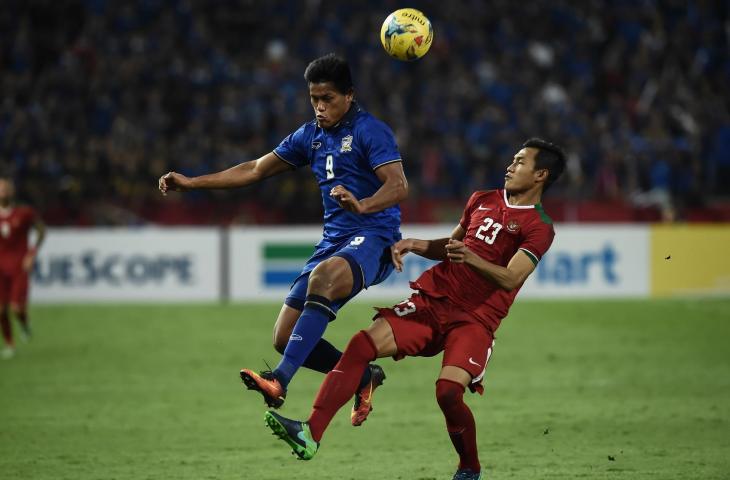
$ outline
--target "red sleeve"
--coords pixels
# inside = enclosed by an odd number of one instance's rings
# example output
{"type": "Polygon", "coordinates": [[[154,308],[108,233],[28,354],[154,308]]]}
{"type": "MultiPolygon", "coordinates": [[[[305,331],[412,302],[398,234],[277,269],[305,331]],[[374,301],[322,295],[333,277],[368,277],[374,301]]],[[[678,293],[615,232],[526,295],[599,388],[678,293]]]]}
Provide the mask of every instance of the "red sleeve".
{"type": "Polygon", "coordinates": [[[476,199],[480,192],[474,192],[469,199],[465,207],[461,218],[459,222],[461,226],[465,231],[468,229],[471,216],[473,210],[476,203],[476,199]]]}
{"type": "Polygon", "coordinates": [[[536,266],[552,244],[555,233],[552,224],[548,224],[541,222],[535,222],[530,226],[518,248],[527,254],[536,266]]]}

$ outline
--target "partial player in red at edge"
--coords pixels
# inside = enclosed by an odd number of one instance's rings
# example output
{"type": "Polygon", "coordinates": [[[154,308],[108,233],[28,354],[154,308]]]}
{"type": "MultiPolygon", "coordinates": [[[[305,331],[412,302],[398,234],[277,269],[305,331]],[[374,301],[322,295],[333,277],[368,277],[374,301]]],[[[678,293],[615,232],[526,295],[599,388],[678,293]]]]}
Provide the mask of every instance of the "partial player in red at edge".
{"type": "Polygon", "coordinates": [[[15,356],[15,345],[10,317],[11,313],[17,319],[21,329],[21,339],[29,341],[31,332],[27,309],[27,304],[29,289],[29,275],[32,270],[36,255],[45,235],[45,226],[33,208],[15,204],[15,189],[12,179],[6,176],[0,176],[0,321],[4,342],[4,346],[0,354],[5,360],[15,356]],[[34,246],[29,246],[29,234],[34,228],[36,232],[34,246]]]}

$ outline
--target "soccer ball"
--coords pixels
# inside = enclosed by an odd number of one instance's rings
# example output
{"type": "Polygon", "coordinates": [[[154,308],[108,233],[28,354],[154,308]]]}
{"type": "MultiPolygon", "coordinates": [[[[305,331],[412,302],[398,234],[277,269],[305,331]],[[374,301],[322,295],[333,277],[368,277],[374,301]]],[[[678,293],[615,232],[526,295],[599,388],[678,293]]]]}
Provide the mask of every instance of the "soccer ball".
{"type": "Polygon", "coordinates": [[[386,18],[381,28],[380,38],[385,51],[394,58],[404,61],[414,61],[426,54],[432,44],[433,36],[433,31],[430,21],[421,11],[411,8],[404,8],[395,11],[386,18]]]}

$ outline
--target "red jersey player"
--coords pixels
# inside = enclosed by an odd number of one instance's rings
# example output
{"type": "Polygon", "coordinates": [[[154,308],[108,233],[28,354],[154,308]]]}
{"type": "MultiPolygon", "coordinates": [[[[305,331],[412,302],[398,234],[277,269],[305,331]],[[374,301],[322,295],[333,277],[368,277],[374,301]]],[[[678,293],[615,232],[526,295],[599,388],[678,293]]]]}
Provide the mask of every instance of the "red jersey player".
{"type": "Polygon", "coordinates": [[[433,356],[444,351],[442,367],[436,386],[436,397],[445,417],[447,429],[460,460],[454,480],[480,479],[481,469],[477,453],[475,421],[463,398],[465,388],[482,393],[481,381],[492,350],[494,334],[524,282],[551,245],[554,235],[553,224],[540,205],[542,193],[561,175],[565,167],[565,156],[559,147],[540,139],[531,139],[524,143],[507,169],[503,190],[477,191],[470,197],[460,221],[449,238],[434,240],[403,239],[392,247],[393,262],[400,271],[403,256],[410,252],[442,261],[423,273],[411,286],[416,292],[407,300],[390,308],[380,308],[370,328],[353,336],[337,365],[326,377],[315,400],[310,418],[305,422],[287,419],[273,412],[266,412],[267,425],[303,459],[311,459],[316,452],[325,429],[337,411],[355,393],[362,370],[371,360],[391,355],[397,360],[407,356],[433,356]]]}
{"type": "Polygon", "coordinates": [[[36,254],[44,238],[45,226],[32,208],[25,206],[15,206],[14,201],[14,185],[8,177],[0,177],[0,323],[5,345],[0,355],[4,358],[11,358],[15,351],[8,309],[9,306],[20,323],[23,337],[27,339],[30,335],[29,321],[26,309],[29,285],[29,273],[32,269],[36,254]],[[29,248],[29,232],[34,227],[36,231],[35,245],[29,248]]]}

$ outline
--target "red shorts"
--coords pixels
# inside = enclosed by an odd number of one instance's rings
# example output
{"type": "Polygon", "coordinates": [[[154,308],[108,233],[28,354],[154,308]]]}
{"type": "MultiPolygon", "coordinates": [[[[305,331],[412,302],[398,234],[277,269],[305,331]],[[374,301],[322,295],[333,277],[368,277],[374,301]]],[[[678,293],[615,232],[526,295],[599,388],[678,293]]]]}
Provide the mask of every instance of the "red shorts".
{"type": "Polygon", "coordinates": [[[464,311],[456,307],[447,299],[434,298],[416,292],[408,299],[390,308],[376,308],[380,316],[384,317],[392,328],[398,351],[394,358],[399,360],[407,356],[434,356],[443,351],[442,366],[455,366],[463,369],[470,373],[473,379],[470,389],[482,393],[481,383],[494,343],[493,334],[487,328],[464,311]]]}
{"type": "Polygon", "coordinates": [[[0,270],[0,304],[5,305],[10,304],[22,307],[26,305],[28,297],[29,283],[29,274],[21,269],[13,274],[0,270]]]}

